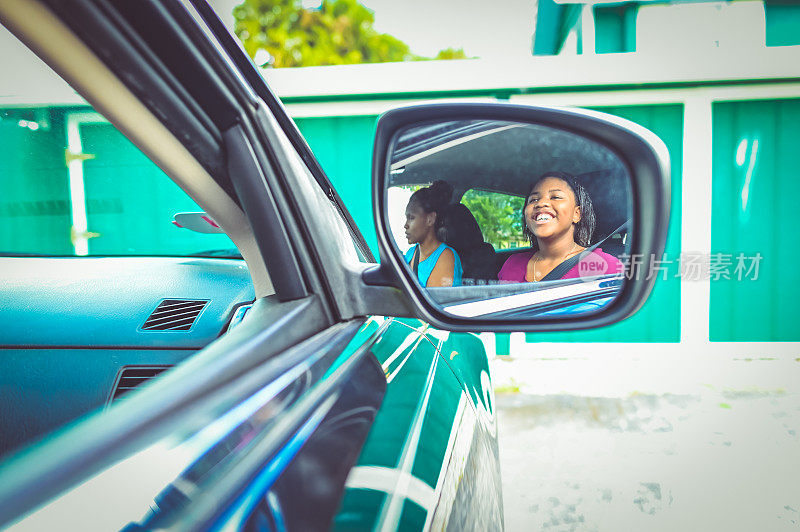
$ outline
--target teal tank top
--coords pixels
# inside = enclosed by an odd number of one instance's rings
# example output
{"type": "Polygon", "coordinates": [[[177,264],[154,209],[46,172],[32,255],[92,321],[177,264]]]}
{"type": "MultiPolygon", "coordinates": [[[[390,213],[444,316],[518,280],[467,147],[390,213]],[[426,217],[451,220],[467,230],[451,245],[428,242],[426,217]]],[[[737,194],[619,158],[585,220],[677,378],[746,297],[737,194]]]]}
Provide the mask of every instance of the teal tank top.
{"type": "MultiPolygon", "coordinates": [[[[446,249],[450,249],[454,256],[454,273],[453,286],[461,286],[462,282],[463,271],[459,256],[454,249],[442,243],[438,247],[433,253],[424,260],[419,262],[418,267],[418,278],[421,285],[426,286],[428,280],[442,252],[446,249]]],[[[411,264],[414,254],[419,244],[415,244],[405,253],[405,259],[408,264],[411,264]]]]}

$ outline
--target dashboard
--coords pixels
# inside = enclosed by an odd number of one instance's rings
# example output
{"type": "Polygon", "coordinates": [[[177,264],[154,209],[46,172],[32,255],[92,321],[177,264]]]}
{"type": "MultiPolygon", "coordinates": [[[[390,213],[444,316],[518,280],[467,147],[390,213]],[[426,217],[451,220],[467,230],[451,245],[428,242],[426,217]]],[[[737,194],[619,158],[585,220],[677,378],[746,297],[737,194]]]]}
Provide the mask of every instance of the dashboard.
{"type": "Polygon", "coordinates": [[[157,374],[179,363],[223,334],[243,313],[256,296],[244,260],[188,257],[1,257],[0,270],[4,272],[0,293],[0,420],[0,454],[4,454],[89,412],[103,407],[120,395],[120,386],[143,384],[147,380],[130,376],[157,374]]]}

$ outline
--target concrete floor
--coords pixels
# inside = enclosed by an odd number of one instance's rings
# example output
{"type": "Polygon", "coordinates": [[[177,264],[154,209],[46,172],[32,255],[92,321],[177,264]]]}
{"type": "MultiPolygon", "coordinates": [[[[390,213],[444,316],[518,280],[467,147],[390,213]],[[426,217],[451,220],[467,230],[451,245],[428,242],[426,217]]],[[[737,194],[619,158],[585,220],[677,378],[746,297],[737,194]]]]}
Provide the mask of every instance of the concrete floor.
{"type": "Polygon", "coordinates": [[[510,531],[540,530],[655,531],[717,530],[726,531],[800,530],[800,362],[792,359],[759,361],[716,361],[698,374],[696,362],[672,363],[655,389],[636,390],[629,384],[647,379],[636,379],[637,368],[650,375],[655,364],[621,359],[614,363],[613,357],[603,360],[605,375],[617,375],[624,370],[630,378],[599,389],[584,382],[604,377],[590,360],[501,360],[494,365],[497,399],[506,529],[510,531]]]}

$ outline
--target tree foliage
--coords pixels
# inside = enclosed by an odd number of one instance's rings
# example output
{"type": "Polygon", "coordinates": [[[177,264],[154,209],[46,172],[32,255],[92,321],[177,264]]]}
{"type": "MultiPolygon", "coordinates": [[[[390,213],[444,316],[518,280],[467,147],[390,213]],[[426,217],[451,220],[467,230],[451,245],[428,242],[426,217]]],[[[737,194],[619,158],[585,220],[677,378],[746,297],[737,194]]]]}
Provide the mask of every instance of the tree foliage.
{"type": "MultiPolygon", "coordinates": [[[[246,0],[234,9],[235,29],[248,54],[259,62],[274,67],[294,67],[418,60],[426,58],[414,55],[407,44],[390,35],[377,32],[373,27],[374,14],[356,0],[322,0],[319,8],[309,9],[303,8],[300,0],[246,0]]],[[[449,48],[440,52],[436,59],[456,59],[466,57],[463,51],[449,48]]]]}
{"type": "Polygon", "coordinates": [[[463,49],[463,48],[456,49],[451,47],[439,51],[434,59],[441,60],[466,59],[467,57],[463,49]]]}
{"type": "Polygon", "coordinates": [[[524,238],[522,234],[522,224],[521,215],[524,202],[523,198],[497,193],[473,190],[467,192],[462,198],[461,203],[468,207],[474,216],[483,233],[484,239],[496,248],[504,248],[517,245],[524,245],[524,238]]]}

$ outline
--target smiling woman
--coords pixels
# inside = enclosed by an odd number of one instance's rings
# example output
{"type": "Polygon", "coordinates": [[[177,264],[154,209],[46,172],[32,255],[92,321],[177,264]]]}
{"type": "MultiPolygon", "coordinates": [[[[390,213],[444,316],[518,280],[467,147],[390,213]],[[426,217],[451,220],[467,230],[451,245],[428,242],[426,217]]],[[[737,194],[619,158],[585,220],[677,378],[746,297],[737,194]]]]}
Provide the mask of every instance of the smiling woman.
{"type": "Polygon", "coordinates": [[[585,272],[597,275],[622,272],[622,264],[617,258],[604,252],[598,246],[589,254],[579,255],[590,246],[596,223],[594,208],[590,196],[574,176],[563,172],[546,172],[533,183],[522,215],[524,227],[523,233],[530,241],[532,251],[514,254],[505,262],[498,275],[498,280],[513,282],[536,282],[548,280],[577,278],[585,272]]]}

